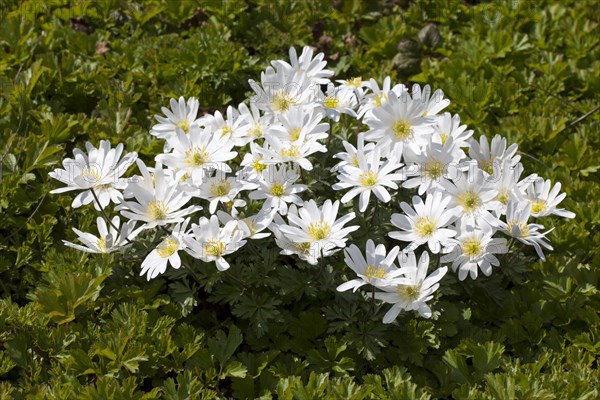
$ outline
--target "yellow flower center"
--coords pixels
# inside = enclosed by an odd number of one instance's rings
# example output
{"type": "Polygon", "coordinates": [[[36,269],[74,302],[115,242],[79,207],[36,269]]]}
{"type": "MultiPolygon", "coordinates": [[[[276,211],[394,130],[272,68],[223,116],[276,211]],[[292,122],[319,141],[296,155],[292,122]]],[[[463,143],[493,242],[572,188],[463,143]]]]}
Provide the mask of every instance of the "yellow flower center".
{"type": "Polygon", "coordinates": [[[347,86],[351,86],[355,88],[359,88],[362,83],[362,78],[360,77],[352,77],[354,78],[347,79],[345,82],[347,86]]]}
{"type": "Polygon", "coordinates": [[[413,285],[402,285],[402,284],[397,286],[397,292],[400,297],[403,301],[411,302],[416,300],[419,296],[421,288],[421,284],[413,285]]]}
{"type": "Polygon", "coordinates": [[[97,168],[89,167],[82,170],[81,175],[87,183],[97,183],[100,179],[100,174],[97,168]]]}
{"type": "Polygon", "coordinates": [[[271,194],[274,196],[278,197],[282,196],[285,192],[285,190],[283,184],[277,182],[273,184],[271,188],[271,194]]]}
{"type": "Polygon", "coordinates": [[[294,246],[297,252],[305,255],[309,253],[311,248],[311,243],[309,242],[303,242],[301,243],[294,243],[294,246]]]}
{"type": "Polygon", "coordinates": [[[258,138],[262,136],[263,132],[263,128],[260,124],[256,123],[251,127],[251,128],[248,133],[249,136],[258,138]]]}
{"type": "Polygon", "coordinates": [[[97,240],[96,245],[101,252],[106,252],[107,250],[106,242],[106,238],[103,236],[102,236],[97,240]]]}
{"type": "Polygon", "coordinates": [[[382,103],[382,102],[387,101],[388,97],[386,93],[378,93],[377,95],[376,93],[372,101],[374,106],[381,107],[382,103]]]}
{"type": "Polygon", "coordinates": [[[166,239],[158,245],[156,249],[159,256],[163,258],[167,258],[174,254],[179,248],[179,242],[175,238],[171,236],[166,239]]]}
{"type": "Polygon", "coordinates": [[[180,128],[186,133],[188,133],[190,128],[190,127],[189,123],[187,119],[183,120],[181,120],[176,123],[176,125],[180,128]]]}
{"type": "Polygon", "coordinates": [[[210,156],[208,152],[204,148],[194,147],[195,148],[188,149],[185,154],[185,163],[190,167],[199,167],[209,162],[210,162],[210,156]]]}
{"type": "Polygon", "coordinates": [[[254,223],[250,218],[247,218],[242,220],[247,226],[252,236],[257,230],[256,226],[254,223]]]}
{"type": "Polygon", "coordinates": [[[353,166],[358,167],[359,167],[359,165],[358,156],[354,156],[353,158],[352,156],[352,162],[351,162],[353,166]]]}
{"type": "Polygon", "coordinates": [[[261,172],[268,166],[262,162],[261,159],[255,159],[252,165],[254,170],[260,173],[261,172]]]}
{"type": "Polygon", "coordinates": [[[458,205],[462,206],[463,210],[467,213],[471,213],[478,209],[482,204],[480,197],[472,190],[468,190],[458,196],[456,201],[458,205]]]}
{"type": "Polygon", "coordinates": [[[395,122],[392,126],[392,131],[396,139],[403,141],[407,139],[411,136],[412,132],[412,127],[409,121],[401,119],[395,122]]]}
{"type": "Polygon", "coordinates": [[[449,134],[447,133],[443,133],[440,135],[442,144],[443,146],[446,142],[449,136],[449,134]]]}
{"type": "Polygon", "coordinates": [[[371,187],[375,186],[378,182],[378,178],[377,174],[373,171],[369,170],[368,172],[360,174],[359,179],[360,184],[365,187],[371,187]]]}
{"type": "Polygon", "coordinates": [[[324,102],[324,106],[327,108],[333,109],[337,108],[339,101],[340,100],[333,96],[329,96],[325,98],[324,102]]]}
{"type": "Polygon", "coordinates": [[[534,214],[538,214],[546,210],[547,208],[547,203],[545,200],[541,199],[535,199],[531,201],[532,206],[530,211],[534,214]]]}
{"type": "Polygon", "coordinates": [[[184,182],[190,178],[191,176],[192,175],[188,172],[185,173],[185,174],[181,176],[179,180],[180,182],[184,182]]]}
{"type": "Polygon", "coordinates": [[[292,145],[287,149],[282,149],[280,152],[281,156],[284,157],[296,157],[300,156],[300,151],[297,146],[292,145]]]}
{"type": "Polygon", "coordinates": [[[478,164],[479,168],[484,171],[490,175],[494,175],[494,159],[486,159],[488,160],[479,161],[478,164]]]}
{"type": "Polygon", "coordinates": [[[385,269],[382,267],[372,265],[368,265],[364,273],[365,276],[370,280],[374,278],[380,278],[380,279],[384,278],[385,274],[385,269]]]}
{"type": "Polygon", "coordinates": [[[290,141],[294,141],[298,140],[301,132],[301,128],[299,127],[294,127],[296,128],[292,128],[289,133],[290,137],[290,141]]]}
{"type": "Polygon", "coordinates": [[[226,195],[230,192],[231,188],[231,184],[228,180],[224,179],[222,179],[212,183],[210,189],[210,193],[215,197],[221,197],[226,195]]]}
{"type": "Polygon", "coordinates": [[[230,125],[226,124],[225,124],[222,129],[222,131],[221,136],[223,137],[228,135],[232,133],[232,127],[230,125]]]}
{"type": "Polygon", "coordinates": [[[423,171],[425,175],[432,179],[436,179],[442,176],[444,171],[444,165],[441,161],[431,158],[425,162],[423,167],[424,171],[423,171]]]}
{"type": "Polygon", "coordinates": [[[157,221],[166,219],[169,209],[160,199],[156,201],[151,201],[147,209],[147,212],[152,220],[157,221]]]}
{"type": "Polygon", "coordinates": [[[427,238],[431,236],[437,229],[435,222],[431,218],[427,217],[420,217],[414,226],[414,231],[422,238],[427,238]]]}
{"type": "Polygon", "coordinates": [[[274,93],[271,103],[272,108],[277,111],[284,112],[288,110],[291,105],[292,107],[295,103],[295,100],[288,94],[283,91],[278,91],[274,93]]]}
{"type": "Polygon", "coordinates": [[[471,258],[477,258],[481,255],[483,251],[483,247],[480,240],[476,238],[469,238],[462,243],[463,254],[471,258]]]}
{"type": "Polygon", "coordinates": [[[206,255],[211,257],[220,258],[224,254],[225,250],[225,244],[217,239],[207,240],[203,245],[203,250],[206,255]]]}
{"type": "Polygon", "coordinates": [[[518,220],[514,219],[507,222],[507,229],[510,234],[512,235],[513,230],[516,226],[518,229],[518,233],[517,237],[526,237],[530,234],[528,225],[525,223],[520,223],[518,220]]]}
{"type": "Polygon", "coordinates": [[[331,228],[329,223],[322,221],[314,222],[310,223],[308,227],[308,234],[315,240],[322,240],[330,236],[331,228]]]}
{"type": "Polygon", "coordinates": [[[497,196],[497,200],[501,202],[503,205],[507,205],[510,197],[508,189],[504,188],[500,190],[497,196]]]}

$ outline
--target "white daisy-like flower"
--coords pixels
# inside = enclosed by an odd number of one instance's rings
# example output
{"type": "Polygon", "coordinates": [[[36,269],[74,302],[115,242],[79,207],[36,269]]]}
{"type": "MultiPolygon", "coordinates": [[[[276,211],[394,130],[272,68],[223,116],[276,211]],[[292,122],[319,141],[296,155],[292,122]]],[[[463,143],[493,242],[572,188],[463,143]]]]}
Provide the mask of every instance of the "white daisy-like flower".
{"type": "Polygon", "coordinates": [[[468,173],[460,173],[453,181],[443,180],[439,182],[443,189],[452,199],[451,206],[456,206],[460,210],[459,217],[465,225],[479,225],[486,223],[494,227],[498,226],[499,220],[492,212],[497,212],[503,205],[496,199],[498,195],[498,190],[487,174],[475,166],[470,169],[468,173]]]}
{"type": "Polygon", "coordinates": [[[305,140],[311,139],[318,140],[324,139],[328,137],[329,124],[321,122],[323,116],[312,108],[300,106],[291,106],[288,110],[277,117],[278,123],[271,125],[268,129],[266,135],[268,137],[273,135],[285,142],[297,142],[301,137],[305,140]]]}
{"type": "Polygon", "coordinates": [[[207,178],[202,184],[195,195],[210,202],[209,209],[210,214],[214,214],[219,203],[227,203],[232,202],[237,195],[243,190],[250,190],[255,189],[258,185],[254,183],[246,182],[241,180],[236,177],[226,177],[224,174],[218,173],[215,176],[207,178]]]}
{"type": "Polygon", "coordinates": [[[228,213],[218,210],[217,215],[221,223],[225,224],[232,220],[237,221],[238,227],[243,233],[243,239],[262,239],[270,236],[270,232],[264,232],[264,230],[268,228],[272,222],[275,214],[278,210],[263,207],[257,214],[243,218],[235,217],[228,213]]]}
{"type": "Polygon", "coordinates": [[[401,231],[393,231],[388,234],[391,238],[411,243],[404,251],[412,251],[421,245],[427,243],[430,250],[435,254],[439,253],[442,247],[448,243],[449,239],[456,235],[456,231],[446,227],[456,219],[458,210],[454,207],[449,207],[451,198],[438,191],[432,194],[427,195],[425,202],[418,196],[414,196],[412,200],[413,204],[412,208],[407,202],[403,202],[399,205],[405,214],[400,214],[396,213],[391,215],[391,223],[396,227],[401,229],[401,231]]]}
{"type": "Polygon", "coordinates": [[[519,161],[521,157],[516,154],[519,146],[515,143],[511,145],[507,148],[507,139],[497,134],[492,139],[491,143],[489,143],[487,137],[485,135],[481,135],[479,142],[472,138],[470,140],[470,146],[469,155],[472,159],[477,161],[479,168],[490,175],[494,175],[495,171],[499,170],[502,166],[505,160],[509,160],[511,165],[516,165],[519,161]]]}
{"type": "Polygon", "coordinates": [[[87,232],[83,232],[75,228],[72,229],[78,237],[79,241],[84,244],[84,246],[63,240],[63,245],[88,253],[101,253],[106,254],[131,246],[129,242],[139,233],[139,229],[134,231],[136,221],[129,221],[120,226],[120,218],[117,215],[110,220],[112,225],[108,226],[106,222],[101,216],[96,219],[99,237],[87,232]]]}
{"type": "Polygon", "coordinates": [[[249,198],[255,200],[265,200],[262,207],[274,209],[282,215],[286,215],[288,210],[288,204],[293,203],[299,205],[303,205],[303,200],[296,194],[306,190],[308,186],[301,184],[295,184],[299,176],[298,172],[284,164],[279,168],[274,165],[269,165],[268,169],[264,170],[261,175],[261,179],[257,181],[258,187],[256,190],[249,193],[249,198]]]}
{"type": "Polygon", "coordinates": [[[76,190],[83,190],[73,200],[72,207],[76,208],[94,202],[94,207],[98,210],[103,209],[111,202],[118,204],[124,199],[120,191],[127,186],[127,179],[120,178],[137,158],[137,152],[128,153],[121,159],[123,151],[123,143],[112,149],[109,141],[102,140],[99,147],[95,148],[90,142],[86,142],[87,154],[77,148],[73,150],[74,159],[66,158],[63,162],[63,169],[58,168],[48,174],[49,176],[66,184],[67,186],[52,190],[50,193],[61,193],[76,190]],[[96,194],[100,203],[94,201],[92,189],[96,194]]]}
{"type": "Polygon", "coordinates": [[[506,216],[506,223],[500,220],[500,228],[510,236],[527,245],[533,246],[541,260],[545,261],[542,247],[553,251],[553,247],[546,241],[546,235],[555,228],[552,228],[545,232],[540,231],[544,229],[543,225],[532,223],[527,223],[531,214],[532,203],[528,201],[519,202],[515,201],[510,201],[507,207],[506,216]]]}
{"type": "Polygon", "coordinates": [[[343,227],[347,222],[355,218],[354,212],[349,213],[338,219],[337,215],[339,207],[339,201],[331,202],[331,200],[326,200],[320,208],[314,200],[310,200],[304,203],[302,207],[298,209],[298,214],[288,213],[287,217],[289,225],[283,224],[278,226],[279,230],[291,240],[296,243],[316,243],[319,249],[331,249],[336,247],[343,248],[348,239],[347,235],[360,227],[354,226],[343,227]]]}
{"type": "Polygon", "coordinates": [[[339,190],[351,188],[341,199],[342,203],[346,203],[353,199],[356,195],[360,195],[359,200],[359,209],[362,213],[366,210],[370,197],[372,191],[380,201],[386,203],[391,200],[391,196],[386,188],[397,189],[398,185],[394,182],[403,178],[400,174],[392,173],[402,165],[387,159],[383,164],[381,162],[379,149],[377,148],[367,155],[360,152],[358,154],[358,167],[350,166],[346,166],[338,175],[339,182],[331,186],[335,190],[339,190]]]}
{"type": "Polygon", "coordinates": [[[425,85],[422,89],[418,84],[414,84],[411,91],[412,97],[414,101],[419,101],[423,106],[423,116],[427,116],[436,115],[450,104],[449,100],[444,98],[444,94],[442,90],[438,88],[432,95],[430,85],[425,85]]]}
{"type": "Polygon", "coordinates": [[[348,89],[353,91],[358,101],[362,100],[365,94],[365,89],[369,86],[368,82],[363,81],[361,77],[355,77],[344,80],[336,80],[336,82],[340,84],[339,87],[341,88],[348,89]]]}
{"type": "Polygon", "coordinates": [[[381,154],[385,155],[389,153],[403,154],[403,150],[405,146],[413,146],[416,152],[418,148],[427,144],[428,140],[434,129],[435,118],[423,116],[424,110],[424,106],[420,101],[414,100],[408,93],[403,93],[399,98],[394,91],[389,91],[387,102],[381,106],[372,110],[372,115],[365,117],[365,123],[371,128],[365,134],[365,139],[371,141],[377,141],[377,146],[388,151],[381,154]]]}
{"type": "Polygon", "coordinates": [[[427,276],[427,272],[430,260],[429,255],[425,250],[421,256],[417,265],[415,254],[411,252],[407,254],[402,253],[397,257],[401,267],[400,276],[391,280],[388,285],[380,287],[384,292],[375,292],[375,298],[394,305],[386,312],[383,318],[383,323],[388,324],[394,321],[402,310],[408,311],[415,310],[423,317],[430,318],[432,314],[431,309],[426,303],[433,298],[433,294],[439,287],[439,282],[447,272],[447,267],[440,267],[431,274],[427,276]]]}
{"type": "Polygon", "coordinates": [[[316,137],[307,138],[304,131],[301,131],[298,140],[291,142],[287,141],[283,141],[277,137],[272,135],[267,136],[264,147],[259,150],[265,158],[265,163],[285,163],[292,162],[297,164],[303,169],[307,170],[312,170],[313,166],[311,162],[307,157],[317,152],[327,152],[326,147],[316,141],[316,137]]]}
{"type": "Polygon", "coordinates": [[[144,175],[144,179],[140,179],[140,182],[133,182],[128,185],[128,189],[134,197],[136,201],[125,201],[119,205],[116,209],[120,211],[122,215],[132,220],[144,221],[143,229],[149,229],[171,223],[183,222],[184,218],[192,213],[202,209],[202,207],[193,205],[186,208],[181,208],[190,201],[191,196],[180,188],[178,181],[166,175],[160,163],[157,163],[151,178],[149,175],[147,169],[141,160],[137,160],[138,166],[144,175]],[[147,184],[153,182],[153,188],[147,184]]]}
{"type": "Polygon", "coordinates": [[[376,246],[370,238],[366,244],[366,260],[359,248],[353,244],[344,250],[346,265],[356,273],[359,278],[348,281],[338,286],[336,290],[342,292],[351,289],[355,292],[359,288],[366,284],[370,284],[374,286],[385,286],[386,281],[399,275],[400,270],[393,264],[400,250],[398,246],[393,247],[388,254],[384,245],[380,244],[376,246]]]}
{"type": "Polygon", "coordinates": [[[368,119],[372,117],[373,110],[380,108],[388,102],[389,94],[391,91],[398,97],[400,97],[407,92],[407,88],[402,84],[395,84],[392,88],[391,81],[391,77],[385,77],[381,89],[374,79],[370,79],[364,86],[370,90],[370,93],[366,95],[362,98],[358,113],[358,117],[362,117],[368,119]]]}
{"type": "Polygon", "coordinates": [[[374,143],[365,144],[363,132],[357,135],[357,147],[355,147],[350,143],[344,140],[342,143],[346,151],[347,152],[341,152],[334,154],[333,158],[337,158],[342,160],[331,169],[332,172],[342,171],[348,166],[359,167],[358,158],[359,153],[366,155],[374,149],[375,145],[374,143]]]}
{"type": "Polygon", "coordinates": [[[566,192],[559,195],[562,183],[558,182],[552,187],[551,181],[539,178],[534,181],[534,183],[525,189],[525,197],[531,204],[531,215],[534,217],[544,217],[552,214],[567,218],[575,218],[575,214],[562,208],[557,208],[558,204],[562,202],[566,196],[566,192]]]}
{"type": "Polygon", "coordinates": [[[461,281],[470,275],[471,279],[477,279],[479,268],[486,277],[491,275],[493,266],[499,266],[500,262],[494,254],[504,254],[508,252],[505,238],[492,238],[494,232],[490,226],[484,224],[479,227],[457,227],[459,234],[456,238],[450,239],[443,250],[445,254],[441,258],[441,263],[452,263],[452,268],[455,273],[458,269],[458,276],[461,281]]]}
{"type": "Polygon", "coordinates": [[[234,219],[221,228],[219,224],[218,216],[214,215],[209,219],[201,217],[198,224],[193,224],[192,229],[193,235],[189,235],[184,238],[184,242],[186,246],[185,251],[193,257],[201,260],[205,262],[215,262],[218,270],[223,271],[229,269],[230,265],[223,257],[236,251],[246,244],[246,240],[242,240],[243,232],[237,228],[238,224],[234,219]]]}
{"type": "Polygon", "coordinates": [[[245,131],[246,137],[251,141],[253,141],[262,138],[266,130],[272,122],[272,117],[261,115],[260,111],[254,103],[250,103],[250,108],[243,103],[242,102],[239,106],[240,119],[246,124],[245,131]]]}
{"type": "Polygon", "coordinates": [[[224,172],[231,172],[231,169],[227,163],[237,155],[237,152],[232,151],[233,144],[228,138],[221,135],[214,134],[208,129],[202,129],[193,125],[190,129],[187,135],[181,129],[177,129],[177,140],[171,140],[173,151],[167,154],[161,154],[155,157],[156,161],[161,163],[175,170],[178,179],[186,179],[191,178],[192,185],[197,186],[201,184],[208,173],[213,170],[224,172]]]}
{"type": "Polygon", "coordinates": [[[185,249],[184,238],[186,235],[186,231],[189,220],[189,218],[182,223],[178,223],[173,230],[171,234],[164,239],[157,245],[155,249],[150,252],[142,262],[140,276],[147,275],[148,281],[165,272],[169,263],[174,269],[179,269],[181,265],[181,259],[178,252],[185,249]]]}
{"type": "Polygon", "coordinates": [[[272,65],[277,69],[281,69],[288,75],[297,75],[302,79],[317,85],[327,84],[330,78],[333,74],[332,70],[325,69],[327,63],[324,59],[324,53],[318,53],[313,59],[313,48],[305,45],[300,56],[298,58],[295,48],[291,47],[289,51],[290,63],[282,60],[276,60],[272,61],[272,65]]]}
{"type": "MultiPolygon", "coordinates": [[[[443,145],[450,138],[452,138],[454,145],[461,148],[465,147],[469,147],[469,140],[473,135],[473,130],[467,130],[467,125],[460,125],[460,118],[458,114],[452,115],[447,112],[438,117],[436,125],[434,127],[434,134],[433,132],[432,140],[443,145]]],[[[460,158],[464,158],[465,156],[463,152],[460,158]]]]}
{"type": "Polygon", "coordinates": [[[187,134],[193,125],[198,125],[198,119],[197,117],[199,105],[199,101],[192,97],[185,101],[184,97],[180,97],[178,101],[174,99],[170,100],[171,109],[164,107],[161,108],[164,116],[155,115],[156,120],[160,123],[154,125],[150,130],[150,134],[162,139],[168,140],[176,136],[176,129],[179,128],[187,134]]]}
{"type": "Polygon", "coordinates": [[[357,99],[354,90],[343,87],[336,87],[331,83],[329,83],[327,90],[325,94],[319,93],[319,103],[328,118],[334,121],[339,121],[341,114],[346,114],[354,118],[358,117],[354,109],[357,107],[357,99]]]}

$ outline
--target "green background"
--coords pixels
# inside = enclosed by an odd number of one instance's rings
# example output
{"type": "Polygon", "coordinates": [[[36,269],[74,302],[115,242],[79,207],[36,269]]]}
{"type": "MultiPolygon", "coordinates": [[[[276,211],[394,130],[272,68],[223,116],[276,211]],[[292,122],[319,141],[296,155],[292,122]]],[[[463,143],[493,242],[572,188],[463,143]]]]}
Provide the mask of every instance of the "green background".
{"type": "MultiPolygon", "coordinates": [[[[347,1],[326,2],[112,1],[8,1],[0,5],[0,152],[2,167],[0,193],[0,398],[10,398],[297,398],[598,399],[599,395],[599,235],[600,112],[591,113],[600,103],[599,5],[594,0],[525,2],[347,1]],[[279,256],[271,238],[242,249],[226,275],[207,265],[184,258],[191,270],[171,271],[149,283],[137,275],[151,239],[124,254],[88,255],[63,246],[60,239],[75,240],[71,227],[94,232],[96,214],[91,207],[71,209],[72,193],[51,196],[48,191],[61,185],[47,176],[74,148],[108,139],[150,162],[163,146],[148,134],[154,117],[171,97],[196,96],[204,113],[240,103],[251,94],[247,79],[257,79],[271,59],[286,58],[289,46],[311,45],[324,52],[337,78],[382,78],[389,74],[395,82],[429,84],[444,91],[452,102],[447,111],[459,114],[476,136],[499,134],[518,144],[526,171],[560,182],[568,197],[561,205],[578,215],[574,220],[549,217],[540,222],[556,228],[549,236],[555,249],[542,263],[530,247],[504,260],[491,276],[460,282],[449,272],[431,306],[435,312],[431,321],[406,312],[392,326],[380,323],[385,309],[371,306],[366,294],[335,293],[335,286],[351,277],[340,254],[329,259],[324,273],[293,258],[279,256]]],[[[367,238],[393,245],[387,237],[389,213],[398,208],[399,194],[374,220],[375,228],[353,234],[353,241],[362,247],[367,238]]],[[[320,201],[333,195],[320,180],[326,170],[318,168],[308,178],[312,196],[320,201]]],[[[355,221],[369,225],[372,207],[355,221]]],[[[346,137],[350,132],[338,123],[335,135],[346,137]]]]}

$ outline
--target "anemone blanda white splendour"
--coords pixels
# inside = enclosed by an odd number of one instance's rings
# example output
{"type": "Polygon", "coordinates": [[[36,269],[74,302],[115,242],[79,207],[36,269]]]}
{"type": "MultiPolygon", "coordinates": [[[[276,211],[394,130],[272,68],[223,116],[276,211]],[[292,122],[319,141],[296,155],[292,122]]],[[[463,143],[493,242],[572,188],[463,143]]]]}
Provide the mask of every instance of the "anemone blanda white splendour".
{"type": "MultiPolygon", "coordinates": [[[[392,304],[382,320],[391,324],[401,312],[415,310],[424,318],[433,315],[429,303],[448,269],[444,264],[451,266],[460,280],[477,278],[479,269],[487,277],[503,263],[494,255],[508,253],[507,237],[533,247],[540,258],[545,259],[542,249],[553,250],[541,220],[551,215],[573,219],[576,215],[558,206],[566,196],[559,185],[534,174],[521,178],[524,169],[516,145],[497,135],[490,142],[483,134],[476,141],[473,131],[460,123],[460,117],[443,111],[449,104],[442,91],[416,85],[409,88],[386,77],[381,86],[373,79],[334,80],[322,53],[315,55],[310,47],[305,47],[299,56],[292,47],[289,61],[275,60],[261,75],[260,82],[248,81],[255,94],[248,103],[199,117],[199,101],[195,98],[170,99],[170,108],[163,107],[149,133],[164,142],[163,153],[157,155],[155,168],[137,159],[140,175],[122,178],[137,158],[135,151],[123,155],[123,145],[102,141],[98,148],[86,142],[86,152],[78,149],[49,175],[67,185],[51,192],[80,191],[71,204],[75,208],[91,203],[106,216],[119,211],[110,221],[98,218],[98,236],[73,229],[83,246],[65,241],[67,246],[90,253],[109,253],[134,244],[138,237],[149,233],[162,235],[141,264],[141,273],[150,280],[189,261],[189,268],[199,268],[194,259],[215,264],[220,271],[231,267],[227,259],[251,240],[264,240],[281,247],[281,253],[315,265],[344,248],[346,268],[340,263],[331,263],[343,272],[357,274],[338,286],[339,291],[371,286],[372,298],[392,304]],[[393,211],[390,223],[400,230],[389,232],[389,237],[405,248],[373,242],[352,243],[352,234],[360,229],[352,209],[356,195],[360,214],[384,202],[393,211]],[[340,192],[339,199],[314,200],[315,190],[302,175],[316,166],[330,168],[332,180],[321,176],[321,182],[340,192]],[[343,137],[333,137],[332,124],[344,124],[343,137]],[[432,261],[423,246],[438,256],[432,261]],[[412,194],[411,203],[399,200],[412,194]],[[334,157],[340,161],[328,166],[334,157]]],[[[338,193],[326,187],[317,194],[332,197],[338,193]]]]}

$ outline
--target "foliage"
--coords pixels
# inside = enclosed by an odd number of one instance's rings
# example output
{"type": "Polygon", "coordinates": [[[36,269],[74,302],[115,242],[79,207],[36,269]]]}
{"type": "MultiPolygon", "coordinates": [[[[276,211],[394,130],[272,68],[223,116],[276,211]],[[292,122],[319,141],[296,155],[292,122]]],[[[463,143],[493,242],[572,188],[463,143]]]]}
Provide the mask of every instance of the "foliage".
{"type": "MultiPolygon", "coordinates": [[[[600,96],[600,52],[596,5],[592,0],[559,2],[438,3],[433,0],[387,2],[219,1],[12,1],[0,7],[0,151],[1,157],[0,236],[0,396],[8,398],[322,398],[591,399],[599,397],[600,375],[597,369],[600,297],[598,290],[600,251],[599,220],[600,112],[579,118],[598,107],[600,96]],[[336,73],[345,76],[392,76],[392,80],[432,84],[451,99],[450,111],[460,113],[463,122],[489,136],[498,133],[518,143],[528,170],[563,183],[566,209],[576,212],[576,220],[556,220],[550,237],[555,248],[542,263],[530,251],[504,261],[491,277],[463,284],[449,275],[433,308],[438,311],[430,321],[402,314],[395,325],[381,325],[381,310],[359,296],[332,291],[349,274],[340,256],[328,258],[325,273],[277,254],[276,249],[259,246],[244,248],[227,274],[184,258],[191,270],[170,271],[150,283],[138,275],[142,254],[85,255],[62,246],[60,238],[72,239],[71,225],[84,230],[95,223],[94,213],[73,212],[70,198],[50,195],[49,171],[76,146],[105,139],[124,144],[149,159],[161,146],[147,134],[152,117],[170,97],[197,96],[206,111],[238,103],[250,94],[246,79],[255,78],[268,60],[285,57],[288,47],[309,44],[326,53],[336,73]]],[[[325,169],[316,168],[307,180],[317,185],[325,169]]],[[[367,232],[375,241],[384,242],[386,229],[367,232]]],[[[371,215],[358,215],[360,225],[369,225],[371,215]]],[[[368,235],[354,239],[363,244],[368,235]]]]}

